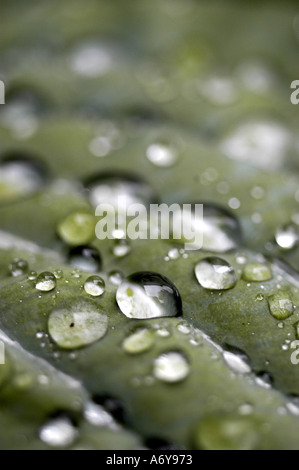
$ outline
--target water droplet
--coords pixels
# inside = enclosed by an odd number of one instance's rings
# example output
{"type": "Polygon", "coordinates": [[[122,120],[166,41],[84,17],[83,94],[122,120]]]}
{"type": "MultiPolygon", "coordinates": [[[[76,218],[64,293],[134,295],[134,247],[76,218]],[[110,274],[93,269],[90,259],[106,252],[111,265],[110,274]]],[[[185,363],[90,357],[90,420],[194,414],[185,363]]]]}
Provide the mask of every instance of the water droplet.
{"type": "Polygon", "coordinates": [[[15,258],[9,266],[9,270],[12,276],[15,277],[21,276],[26,274],[28,271],[28,265],[27,261],[19,258],[15,258]]]}
{"type": "Polygon", "coordinates": [[[31,280],[35,280],[37,277],[37,272],[35,271],[30,271],[28,274],[28,279],[31,280]]]}
{"type": "Polygon", "coordinates": [[[282,290],[268,297],[268,302],[270,310],[272,316],[278,320],[284,320],[293,314],[294,310],[294,305],[290,296],[290,294],[286,291],[282,290]]]}
{"type": "Polygon", "coordinates": [[[256,299],[257,301],[261,301],[264,300],[264,295],[260,293],[258,295],[257,293],[256,299]]]}
{"type": "Polygon", "coordinates": [[[161,337],[164,338],[168,337],[170,336],[170,332],[165,328],[159,328],[156,330],[156,334],[161,337]]]}
{"type": "Polygon", "coordinates": [[[153,373],[156,378],[164,382],[174,383],[179,382],[183,380],[188,376],[190,372],[190,368],[189,363],[186,358],[182,353],[173,351],[174,352],[168,352],[161,355],[155,359],[153,373]]]}
{"type": "Polygon", "coordinates": [[[293,248],[298,244],[299,240],[299,230],[297,226],[293,224],[287,224],[277,229],[275,236],[276,243],[282,248],[287,250],[293,248]]]}
{"type": "Polygon", "coordinates": [[[121,210],[126,210],[131,204],[143,204],[146,208],[157,199],[149,185],[137,177],[123,173],[106,172],[93,176],[86,181],[85,184],[88,190],[91,203],[96,207],[102,204],[107,204],[112,205],[115,211],[121,210]]]}
{"type": "Polygon", "coordinates": [[[273,380],[272,376],[269,373],[265,372],[261,372],[256,375],[255,380],[256,384],[266,389],[271,389],[273,385],[273,380]]]}
{"type": "Polygon", "coordinates": [[[259,430],[256,422],[251,417],[229,414],[231,415],[210,416],[204,417],[200,422],[195,434],[195,438],[196,448],[207,450],[253,450],[256,448],[259,438],[259,430]]]}
{"type": "Polygon", "coordinates": [[[119,239],[121,240],[115,240],[113,248],[113,255],[117,257],[117,258],[121,258],[124,257],[130,253],[131,249],[131,247],[128,241],[124,239],[119,239]]]}
{"type": "Polygon", "coordinates": [[[114,53],[112,49],[103,44],[95,42],[89,42],[85,44],[80,44],[70,57],[70,65],[73,71],[79,75],[88,78],[94,78],[102,76],[108,73],[112,69],[116,62],[115,63],[114,53]]]}
{"type": "Polygon", "coordinates": [[[61,417],[50,420],[42,427],[39,432],[39,436],[42,441],[46,444],[52,447],[69,447],[75,440],[78,434],[77,429],[73,425],[70,419],[66,417],[61,417]]]}
{"type": "Polygon", "coordinates": [[[63,277],[63,271],[61,270],[56,270],[55,272],[54,270],[54,275],[56,279],[62,279],[63,277]]]}
{"type": "Polygon", "coordinates": [[[251,373],[251,369],[247,355],[242,351],[237,348],[233,348],[231,347],[227,350],[223,351],[223,358],[225,362],[234,373],[243,375],[251,373]]]}
{"type": "Polygon", "coordinates": [[[236,285],[237,279],[235,272],[231,265],[224,260],[220,258],[216,257],[207,257],[198,262],[195,267],[195,275],[198,281],[201,286],[207,289],[214,290],[224,290],[232,288],[236,285]]]}
{"type": "Polygon", "coordinates": [[[131,334],[124,340],[123,344],[123,348],[127,353],[132,354],[138,354],[146,351],[150,349],[154,343],[154,337],[153,330],[146,328],[139,328],[131,334]]]}
{"type": "Polygon", "coordinates": [[[244,268],[242,277],[246,281],[252,282],[250,281],[258,282],[267,281],[271,279],[272,279],[272,272],[270,267],[265,264],[256,262],[252,262],[247,264],[244,268]]]}
{"type": "Polygon", "coordinates": [[[124,276],[120,271],[114,270],[109,273],[109,279],[112,284],[116,285],[120,285],[122,282],[124,278],[124,276]]]}
{"type": "Polygon", "coordinates": [[[102,260],[99,251],[95,248],[91,246],[85,245],[87,246],[80,246],[72,248],[69,252],[69,256],[70,264],[74,267],[83,271],[87,271],[94,272],[100,271],[102,264],[102,260]]]}
{"type": "Polygon", "coordinates": [[[117,302],[120,309],[127,317],[132,318],[143,319],[148,318],[176,316],[181,314],[182,307],[180,294],[172,282],[165,277],[157,273],[149,272],[141,272],[133,274],[123,281],[117,290],[116,297],[117,302]]]}
{"type": "Polygon", "coordinates": [[[149,161],[154,165],[160,167],[168,167],[172,166],[177,162],[179,155],[179,150],[177,146],[173,142],[165,140],[161,140],[153,143],[148,147],[146,151],[146,155],[149,161]]]}
{"type": "Polygon", "coordinates": [[[85,281],[84,288],[86,293],[93,296],[100,296],[104,293],[105,289],[105,283],[103,279],[101,277],[97,276],[91,276],[85,281]]]}
{"type": "Polygon", "coordinates": [[[10,154],[5,156],[0,159],[0,202],[7,202],[28,196],[40,190],[47,180],[47,173],[42,163],[26,155],[16,153],[14,154],[10,154]]]}
{"type": "Polygon", "coordinates": [[[108,326],[108,319],[106,314],[101,313],[91,304],[85,302],[83,303],[76,304],[69,308],[55,310],[49,315],[48,325],[50,336],[57,345],[64,349],[76,349],[90,344],[102,338],[106,333],[108,326]]]}
{"type": "Polygon", "coordinates": [[[47,292],[53,290],[56,286],[56,279],[54,275],[50,272],[43,272],[37,277],[36,281],[35,288],[40,291],[47,292]]]}
{"type": "Polygon", "coordinates": [[[181,322],[179,324],[178,322],[177,329],[178,331],[183,334],[187,334],[186,335],[190,334],[191,330],[190,326],[187,324],[189,323],[181,322]]]}
{"type": "Polygon", "coordinates": [[[80,212],[75,213],[71,214],[62,221],[59,225],[57,230],[59,235],[63,241],[69,245],[75,246],[88,244],[90,242],[95,238],[95,217],[91,214],[80,212]]]}
{"type": "MultiPolygon", "coordinates": [[[[241,228],[238,219],[227,209],[219,205],[207,203],[203,203],[203,218],[199,217],[196,217],[195,206],[193,203],[191,206],[192,214],[191,224],[192,232],[204,235],[203,236],[203,245],[198,247],[208,251],[213,251],[219,253],[223,253],[236,248],[240,245],[242,238],[241,228]]],[[[180,210],[173,213],[173,226],[179,226],[183,227],[185,223],[188,227],[190,223],[190,217],[188,212],[180,210]],[[189,220],[184,220],[185,216],[189,220]]]]}
{"type": "Polygon", "coordinates": [[[84,412],[84,416],[87,421],[94,426],[103,427],[108,428],[112,430],[116,430],[120,428],[114,420],[112,416],[101,406],[91,402],[89,402],[85,405],[84,412]]]}

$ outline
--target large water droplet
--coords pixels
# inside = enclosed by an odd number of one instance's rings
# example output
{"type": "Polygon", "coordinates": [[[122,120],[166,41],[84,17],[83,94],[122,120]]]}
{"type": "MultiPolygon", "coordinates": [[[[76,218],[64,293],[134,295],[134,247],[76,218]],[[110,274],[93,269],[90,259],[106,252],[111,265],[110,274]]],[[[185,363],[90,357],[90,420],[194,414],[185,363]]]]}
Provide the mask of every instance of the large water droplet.
{"type": "Polygon", "coordinates": [[[142,319],[169,316],[176,316],[181,314],[182,307],[180,294],[174,284],[167,278],[157,273],[149,272],[141,272],[133,274],[123,281],[117,290],[116,297],[117,302],[120,309],[128,318],[142,319]]]}
{"type": "Polygon", "coordinates": [[[283,320],[287,318],[293,314],[294,310],[294,305],[291,296],[289,292],[285,290],[280,290],[280,291],[268,297],[268,302],[270,311],[273,317],[279,320],[283,320]]]}
{"type": "Polygon", "coordinates": [[[44,166],[40,161],[22,154],[14,153],[5,156],[0,159],[0,202],[8,202],[31,195],[39,190],[43,186],[47,179],[47,173],[44,166]]]}
{"type": "MultiPolygon", "coordinates": [[[[219,253],[223,253],[236,248],[240,245],[242,238],[241,228],[238,219],[227,209],[219,205],[208,203],[203,203],[203,217],[196,217],[195,204],[191,204],[191,217],[192,215],[191,224],[192,233],[193,232],[203,236],[203,245],[198,247],[208,251],[213,251],[219,253]]],[[[190,224],[188,211],[181,211],[175,211],[173,215],[173,227],[177,226],[184,227],[184,223],[188,228],[190,224]],[[184,220],[186,216],[189,220],[184,220]]]]}
{"type": "Polygon", "coordinates": [[[27,261],[19,258],[15,258],[9,266],[9,269],[12,276],[16,277],[24,275],[28,272],[28,265],[27,261]]]}
{"type": "Polygon", "coordinates": [[[40,429],[39,434],[41,440],[46,444],[52,447],[61,448],[70,446],[75,440],[78,434],[77,430],[74,426],[69,418],[65,417],[59,417],[49,421],[40,429]]]}
{"type": "Polygon", "coordinates": [[[46,292],[53,290],[56,286],[56,279],[54,275],[50,272],[43,272],[37,277],[35,286],[37,290],[41,291],[46,292]]]}
{"type": "Polygon", "coordinates": [[[202,419],[196,431],[195,436],[196,447],[199,449],[210,450],[254,450],[259,440],[259,433],[256,422],[255,422],[248,416],[221,415],[219,416],[210,416],[202,419]]]}
{"type": "Polygon", "coordinates": [[[156,197],[149,185],[137,177],[123,173],[106,172],[92,177],[86,181],[85,185],[89,191],[89,196],[92,204],[96,207],[101,204],[108,204],[113,206],[116,211],[120,210],[120,205],[124,211],[130,204],[142,204],[147,208],[151,202],[156,202],[156,197]]]}
{"type": "Polygon", "coordinates": [[[263,263],[253,262],[252,263],[248,263],[244,268],[243,272],[243,276],[242,276],[245,281],[252,282],[260,282],[267,281],[271,279],[272,279],[272,272],[270,267],[263,263]]]}
{"type": "Polygon", "coordinates": [[[298,244],[299,240],[299,227],[294,224],[288,224],[278,228],[275,235],[275,239],[278,245],[282,248],[286,250],[292,249],[293,248],[298,244]]]}
{"type": "Polygon", "coordinates": [[[207,289],[214,290],[226,290],[232,288],[236,285],[237,279],[235,272],[232,266],[224,260],[220,258],[216,257],[207,257],[198,262],[195,267],[195,275],[198,281],[201,286],[207,289]]]}
{"type": "Polygon", "coordinates": [[[189,375],[190,371],[190,366],[188,361],[184,355],[180,352],[172,351],[173,352],[168,352],[161,355],[155,359],[153,373],[156,378],[164,382],[174,383],[179,382],[183,380],[189,375]]]}
{"type": "Polygon", "coordinates": [[[127,353],[132,354],[138,354],[149,350],[154,343],[154,331],[147,328],[139,328],[132,333],[124,340],[123,344],[123,348],[127,353]]]}
{"type": "Polygon", "coordinates": [[[86,293],[93,296],[100,296],[104,293],[105,289],[105,283],[103,279],[101,277],[97,276],[91,276],[85,281],[84,288],[86,293]]]}
{"type": "Polygon", "coordinates": [[[84,302],[73,305],[72,307],[55,310],[51,313],[48,322],[48,327],[51,337],[58,346],[64,349],[76,349],[90,344],[102,338],[106,333],[108,326],[108,320],[107,315],[96,310],[93,305],[84,302]]]}
{"type": "Polygon", "coordinates": [[[80,246],[72,248],[69,252],[69,256],[70,264],[74,267],[83,271],[87,271],[94,272],[100,271],[102,264],[102,260],[99,251],[95,248],[91,246],[85,245],[87,246],[80,246]]]}
{"type": "Polygon", "coordinates": [[[71,214],[67,217],[59,224],[58,229],[58,233],[62,240],[68,244],[76,246],[88,244],[90,242],[95,238],[95,217],[91,214],[80,212],[75,213],[71,214]]]}

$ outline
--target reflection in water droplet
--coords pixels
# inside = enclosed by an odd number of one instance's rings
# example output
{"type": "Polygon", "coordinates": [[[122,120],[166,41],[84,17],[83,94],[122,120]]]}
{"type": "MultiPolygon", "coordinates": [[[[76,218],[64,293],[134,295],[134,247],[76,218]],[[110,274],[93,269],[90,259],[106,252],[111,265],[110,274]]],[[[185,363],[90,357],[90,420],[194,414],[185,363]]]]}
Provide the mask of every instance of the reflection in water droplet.
{"type": "Polygon", "coordinates": [[[52,447],[57,447],[57,448],[70,446],[75,440],[78,434],[77,429],[73,425],[71,421],[66,417],[59,417],[61,418],[52,419],[41,428],[39,432],[39,436],[42,441],[46,444],[52,447]]]}
{"type": "Polygon", "coordinates": [[[72,248],[69,252],[69,258],[70,264],[74,267],[83,271],[87,271],[94,272],[100,271],[102,264],[102,260],[99,251],[95,248],[91,246],[86,245],[72,248]]]}
{"type": "Polygon", "coordinates": [[[109,279],[112,284],[116,285],[120,285],[124,278],[124,276],[120,271],[114,270],[109,273],[109,279]]]}
{"type": "Polygon", "coordinates": [[[125,173],[107,172],[93,176],[86,181],[85,185],[89,191],[90,202],[96,207],[101,204],[108,204],[114,207],[115,211],[122,210],[126,210],[129,205],[136,204],[142,204],[147,208],[151,203],[156,202],[156,197],[149,185],[137,177],[125,173]]]}
{"type": "Polygon", "coordinates": [[[55,310],[49,315],[48,326],[49,332],[54,342],[60,347],[64,349],[76,349],[90,344],[102,338],[106,333],[108,326],[108,319],[106,314],[101,313],[92,306],[94,305],[84,302],[73,305],[69,308],[66,308],[55,310]]]}
{"type": "Polygon", "coordinates": [[[176,316],[181,314],[182,307],[180,294],[172,282],[165,277],[157,273],[149,272],[141,272],[133,274],[123,281],[118,288],[116,295],[116,300],[121,311],[129,318],[141,319],[167,316],[176,316]]]}
{"type": "Polygon", "coordinates": [[[294,224],[287,224],[277,229],[275,236],[276,243],[282,248],[287,250],[293,248],[298,244],[299,240],[299,227],[294,224]]]}
{"type": "MultiPolygon", "coordinates": [[[[203,245],[198,247],[208,251],[213,251],[219,253],[223,253],[236,248],[240,245],[242,238],[241,228],[238,219],[227,209],[219,205],[207,203],[203,203],[203,218],[200,217],[196,217],[195,204],[191,205],[192,214],[191,227],[192,231],[200,235],[203,234],[203,245]]],[[[173,215],[173,227],[179,226],[183,227],[185,223],[189,228],[190,218],[188,211],[181,211],[175,211],[173,215]],[[184,220],[185,216],[189,220],[184,220]]]]}
{"type": "Polygon", "coordinates": [[[179,150],[173,142],[164,140],[166,141],[161,140],[151,144],[146,151],[146,155],[149,161],[154,165],[160,167],[168,167],[172,166],[177,162],[179,155],[179,150]]]}
{"type": "Polygon", "coordinates": [[[22,154],[16,153],[5,155],[0,160],[0,202],[10,202],[30,195],[40,190],[47,180],[47,173],[44,166],[40,161],[22,154]]]}
{"type": "Polygon", "coordinates": [[[243,272],[243,276],[242,276],[245,281],[252,282],[258,282],[267,281],[271,279],[272,279],[272,272],[270,267],[263,263],[253,262],[252,263],[248,263],[244,268],[243,272]]]}
{"type": "Polygon", "coordinates": [[[84,286],[85,292],[90,295],[95,296],[100,296],[104,293],[105,289],[105,283],[103,279],[101,277],[97,276],[91,276],[85,281],[84,286]]]}
{"type": "Polygon", "coordinates": [[[154,362],[154,366],[153,373],[156,378],[164,382],[174,383],[179,382],[183,380],[188,376],[190,372],[190,368],[189,363],[186,358],[182,353],[173,351],[174,352],[168,352],[157,357],[154,362]]]}
{"type": "Polygon", "coordinates": [[[283,320],[287,318],[293,314],[294,310],[294,305],[289,292],[285,290],[282,290],[268,297],[268,302],[271,314],[275,318],[279,320],[283,320]]]}
{"type": "Polygon", "coordinates": [[[86,244],[92,241],[95,236],[95,217],[91,214],[80,212],[75,213],[71,214],[62,221],[58,226],[57,230],[59,235],[64,242],[70,245],[78,246],[86,244]]]}
{"type": "Polygon", "coordinates": [[[27,261],[19,258],[15,258],[9,266],[9,270],[12,276],[15,277],[21,276],[26,274],[28,271],[28,265],[27,261]]]}
{"type": "Polygon", "coordinates": [[[216,257],[207,257],[198,262],[195,267],[195,275],[198,281],[201,286],[207,289],[214,290],[224,290],[232,288],[236,285],[237,279],[235,272],[231,265],[224,260],[220,258],[216,257]]]}
{"type": "Polygon", "coordinates": [[[147,328],[139,328],[131,334],[124,340],[123,344],[123,348],[127,353],[132,354],[138,354],[146,351],[150,349],[154,343],[154,335],[153,331],[147,328]]]}
{"type": "Polygon", "coordinates": [[[256,422],[249,416],[243,416],[230,414],[230,415],[209,416],[202,419],[200,422],[195,434],[196,449],[211,450],[254,450],[258,444],[259,436],[259,430],[256,422]]]}
{"type": "Polygon", "coordinates": [[[40,291],[47,292],[53,290],[56,286],[56,279],[54,275],[50,272],[43,272],[37,277],[36,281],[35,288],[40,291]]]}
{"type": "Polygon", "coordinates": [[[131,252],[131,246],[127,240],[123,239],[118,239],[120,240],[115,240],[114,245],[112,251],[114,256],[118,257],[116,258],[121,258],[126,256],[127,255],[131,252]]]}

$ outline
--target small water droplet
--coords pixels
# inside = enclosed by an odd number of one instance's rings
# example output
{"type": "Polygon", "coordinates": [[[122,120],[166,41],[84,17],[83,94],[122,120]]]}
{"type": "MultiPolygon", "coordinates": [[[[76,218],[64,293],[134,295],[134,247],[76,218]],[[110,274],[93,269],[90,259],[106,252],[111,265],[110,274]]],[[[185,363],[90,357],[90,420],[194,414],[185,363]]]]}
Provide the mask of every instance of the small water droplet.
{"type": "Polygon", "coordinates": [[[251,369],[247,355],[242,351],[237,348],[230,348],[230,350],[227,350],[223,351],[223,358],[225,362],[233,372],[243,375],[251,373],[251,369]]]}
{"type": "Polygon", "coordinates": [[[85,302],[83,302],[64,309],[55,310],[49,315],[48,325],[50,336],[57,345],[64,349],[76,349],[90,344],[100,339],[106,334],[108,326],[108,320],[107,315],[96,310],[93,305],[85,302]]]}
{"type": "Polygon", "coordinates": [[[28,274],[28,279],[30,280],[34,280],[36,279],[38,274],[37,273],[36,271],[30,271],[28,274]]]}
{"type": "Polygon", "coordinates": [[[257,293],[256,299],[257,301],[261,301],[264,300],[264,295],[260,293],[258,295],[257,293]]]}
{"type": "Polygon", "coordinates": [[[179,250],[177,248],[173,248],[169,250],[168,254],[168,258],[174,260],[178,259],[180,255],[179,250]]]}
{"type": "Polygon", "coordinates": [[[224,290],[233,288],[237,282],[237,278],[234,270],[231,265],[224,260],[220,258],[216,257],[207,257],[198,262],[195,267],[195,275],[199,284],[203,287],[207,289],[214,290],[224,290]]]}
{"type": "Polygon", "coordinates": [[[275,319],[279,320],[284,320],[293,314],[294,310],[294,305],[290,296],[289,292],[282,290],[268,297],[268,301],[270,312],[275,319]]]}
{"type": "Polygon", "coordinates": [[[165,328],[159,328],[156,330],[156,334],[161,337],[164,338],[168,337],[170,336],[170,332],[165,328]]]}
{"type": "Polygon", "coordinates": [[[83,271],[87,271],[94,272],[100,271],[102,264],[102,260],[99,251],[95,248],[91,246],[85,245],[87,246],[80,246],[72,248],[69,252],[69,256],[70,264],[74,267],[83,271]]]}
{"type": "Polygon", "coordinates": [[[172,166],[177,162],[179,155],[179,151],[177,147],[173,142],[165,140],[161,140],[153,143],[148,147],[146,151],[146,155],[149,161],[154,165],[160,167],[168,167],[172,166]]]}
{"type": "Polygon", "coordinates": [[[118,257],[116,258],[121,258],[126,256],[127,255],[131,252],[131,246],[128,241],[124,239],[119,239],[121,240],[115,240],[115,242],[112,251],[114,256],[118,257]]]}
{"type": "Polygon", "coordinates": [[[95,237],[95,226],[96,222],[94,216],[90,214],[82,212],[76,212],[66,217],[58,226],[57,230],[59,235],[63,241],[69,245],[78,246],[87,244],[91,242],[95,237]]]}
{"type": "Polygon", "coordinates": [[[260,282],[267,281],[271,279],[272,279],[272,271],[270,267],[263,263],[253,262],[247,264],[244,268],[242,277],[246,281],[260,282]]]}
{"type": "Polygon", "coordinates": [[[181,322],[177,325],[177,329],[180,333],[188,335],[189,333],[190,335],[191,330],[190,326],[187,324],[189,323],[181,322]]]}
{"type": "Polygon", "coordinates": [[[283,226],[282,226],[277,229],[275,236],[276,243],[282,248],[288,250],[293,248],[298,244],[299,240],[299,227],[293,224],[288,224],[283,226]]]}
{"type": "Polygon", "coordinates": [[[62,279],[63,277],[63,271],[61,270],[56,270],[55,272],[54,270],[54,275],[56,279],[62,279]]]}
{"type": "Polygon", "coordinates": [[[28,265],[27,261],[19,258],[15,258],[9,266],[9,270],[12,276],[15,277],[21,276],[26,274],[28,271],[28,265]]]}
{"type": "Polygon", "coordinates": [[[54,275],[50,272],[43,272],[37,277],[36,281],[35,288],[40,291],[47,292],[53,290],[56,286],[56,279],[54,275]]]}
{"type": "Polygon", "coordinates": [[[154,367],[153,371],[154,377],[164,382],[174,383],[179,382],[183,380],[189,375],[190,371],[190,366],[188,361],[182,353],[173,351],[165,353],[156,358],[154,362],[154,367]]]}
{"type": "Polygon", "coordinates": [[[105,289],[105,283],[103,279],[101,277],[97,276],[91,276],[89,277],[88,277],[84,284],[84,289],[87,294],[94,296],[100,296],[104,293],[105,289]]]}
{"type": "Polygon", "coordinates": [[[142,353],[150,349],[154,343],[154,337],[153,330],[146,328],[138,328],[124,340],[123,344],[123,348],[127,353],[132,354],[137,354],[142,353]]]}
{"type": "Polygon", "coordinates": [[[49,421],[40,429],[39,434],[40,439],[46,444],[52,447],[69,447],[75,440],[78,434],[77,429],[73,425],[70,419],[66,417],[59,417],[49,421]]]}
{"type": "Polygon", "coordinates": [[[109,273],[109,279],[112,284],[117,285],[117,286],[121,284],[124,278],[124,276],[120,271],[114,270],[109,273]]]}
{"type": "Polygon", "coordinates": [[[117,302],[120,309],[127,317],[141,319],[167,316],[176,316],[181,314],[181,298],[179,292],[172,282],[165,277],[157,273],[149,272],[141,272],[133,274],[123,281],[117,290],[116,297],[117,302]]]}

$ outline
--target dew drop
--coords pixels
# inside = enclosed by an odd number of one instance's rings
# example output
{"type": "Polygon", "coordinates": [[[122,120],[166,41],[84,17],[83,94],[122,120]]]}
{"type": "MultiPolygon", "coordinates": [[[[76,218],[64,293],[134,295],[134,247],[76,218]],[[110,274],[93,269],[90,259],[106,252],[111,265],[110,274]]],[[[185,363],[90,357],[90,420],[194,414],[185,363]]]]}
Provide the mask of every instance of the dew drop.
{"type": "Polygon", "coordinates": [[[207,257],[198,262],[195,267],[195,275],[200,285],[206,289],[215,290],[225,290],[233,288],[237,282],[237,278],[234,270],[231,265],[224,260],[220,258],[216,257],[207,257]]]}
{"type": "Polygon", "coordinates": [[[173,383],[179,382],[185,379],[189,375],[190,371],[190,367],[189,363],[186,358],[182,353],[173,351],[172,352],[168,352],[161,355],[154,360],[154,366],[153,371],[154,377],[164,382],[173,383]]]}
{"type": "Polygon", "coordinates": [[[237,348],[230,348],[230,350],[227,350],[223,351],[223,358],[225,362],[228,366],[234,373],[242,375],[249,374],[251,371],[251,369],[247,355],[242,351],[237,348]]]}
{"type": "Polygon", "coordinates": [[[76,428],[72,424],[71,420],[66,417],[60,417],[51,420],[42,427],[39,432],[39,436],[42,441],[46,444],[50,446],[59,448],[66,447],[70,446],[75,440],[77,436],[78,432],[76,428]]]}
{"type": "Polygon", "coordinates": [[[63,241],[69,245],[75,246],[88,244],[90,242],[95,238],[95,217],[91,214],[80,212],[76,212],[66,217],[59,225],[57,230],[59,235],[63,241]]]}
{"type": "Polygon", "coordinates": [[[30,271],[28,274],[28,279],[31,280],[36,280],[37,276],[38,275],[36,271],[30,271]]]}
{"type": "Polygon", "coordinates": [[[154,165],[158,167],[168,167],[172,166],[177,162],[179,155],[179,151],[177,147],[173,142],[160,140],[153,143],[148,147],[146,151],[146,155],[149,161],[154,165]]]}
{"type": "Polygon", "coordinates": [[[153,331],[147,328],[139,328],[131,334],[124,340],[123,344],[123,348],[127,353],[132,354],[139,354],[144,352],[150,349],[154,343],[154,336],[153,331]]]}
{"type": "Polygon", "coordinates": [[[275,236],[276,243],[282,248],[286,250],[292,249],[293,248],[298,244],[299,240],[299,229],[296,225],[292,224],[289,224],[282,226],[277,229],[275,236]]]}
{"type": "Polygon", "coordinates": [[[12,276],[15,277],[21,276],[26,274],[28,271],[28,265],[27,261],[19,258],[15,258],[9,266],[9,270],[12,276]]]}
{"type": "Polygon", "coordinates": [[[108,73],[113,67],[115,63],[115,59],[113,56],[112,51],[106,46],[102,44],[95,42],[88,42],[77,47],[77,48],[73,53],[70,58],[70,65],[73,71],[78,74],[86,78],[94,78],[102,76],[108,73]]]}
{"type": "Polygon", "coordinates": [[[119,239],[121,240],[115,240],[114,245],[112,251],[114,256],[118,258],[122,258],[128,255],[131,251],[131,246],[128,241],[124,239],[119,239]]]}
{"type": "Polygon", "coordinates": [[[83,271],[97,272],[101,269],[102,265],[102,260],[99,252],[96,248],[86,245],[79,246],[72,248],[69,252],[69,258],[70,264],[74,267],[83,271]]]}
{"type": "Polygon", "coordinates": [[[100,339],[106,334],[108,326],[108,319],[106,314],[100,313],[92,305],[85,302],[74,305],[70,308],[55,310],[49,315],[48,325],[49,333],[54,342],[60,347],[64,349],[74,349],[86,346],[100,339]]]}
{"type": "Polygon", "coordinates": [[[105,283],[103,279],[101,277],[97,276],[91,276],[89,277],[88,277],[84,284],[84,289],[87,294],[94,296],[100,296],[104,293],[105,289],[105,283]]]}
{"type": "MultiPolygon", "coordinates": [[[[209,251],[213,251],[219,253],[223,253],[236,248],[240,245],[242,238],[241,228],[238,219],[227,209],[217,204],[205,203],[203,205],[203,217],[197,215],[195,208],[195,204],[191,204],[191,225],[192,233],[198,234],[200,241],[203,237],[202,245],[197,248],[209,251]]],[[[190,226],[190,215],[188,211],[183,211],[181,207],[181,210],[174,211],[173,218],[173,226],[178,227],[190,226]]]]}
{"type": "Polygon", "coordinates": [[[131,275],[123,281],[117,290],[116,299],[120,309],[128,318],[142,319],[160,317],[167,317],[180,315],[182,310],[182,306],[180,294],[174,284],[167,278],[157,273],[151,272],[139,272],[131,275]]]}
{"type": "Polygon", "coordinates": [[[247,416],[231,415],[215,416],[207,416],[201,420],[195,434],[195,438],[196,448],[206,450],[253,450],[256,448],[259,438],[259,432],[257,427],[257,423],[253,421],[251,417],[247,416]]]}
{"type": "Polygon", "coordinates": [[[294,305],[290,296],[289,292],[282,290],[268,297],[268,301],[270,312],[275,319],[279,320],[284,320],[293,314],[294,310],[294,305]]]}
{"type": "Polygon", "coordinates": [[[121,284],[124,278],[124,274],[117,270],[114,270],[109,272],[109,279],[112,284],[117,286],[121,284]]]}
{"type": "Polygon", "coordinates": [[[248,263],[244,268],[242,277],[245,281],[252,282],[260,282],[267,281],[271,279],[272,279],[272,272],[270,267],[262,263],[254,262],[250,263],[248,263]]]}
{"type": "Polygon", "coordinates": [[[8,202],[31,195],[41,189],[47,180],[47,173],[43,164],[39,161],[25,155],[16,153],[14,154],[10,154],[5,156],[0,159],[0,202],[8,202]]]}
{"type": "Polygon", "coordinates": [[[89,197],[92,204],[95,208],[101,204],[107,204],[112,205],[115,211],[123,210],[124,212],[131,204],[143,204],[146,208],[157,199],[149,185],[142,180],[140,178],[123,173],[106,172],[90,177],[85,183],[86,188],[89,190],[89,197]]]}
{"type": "Polygon", "coordinates": [[[37,290],[45,292],[52,291],[56,286],[56,279],[54,275],[50,272],[43,272],[37,277],[35,287],[37,290]]]}

